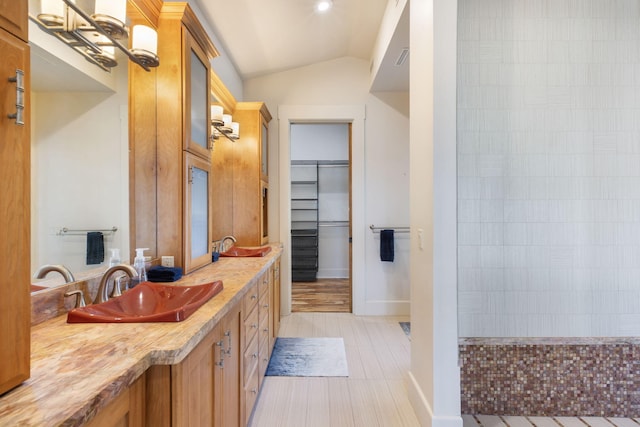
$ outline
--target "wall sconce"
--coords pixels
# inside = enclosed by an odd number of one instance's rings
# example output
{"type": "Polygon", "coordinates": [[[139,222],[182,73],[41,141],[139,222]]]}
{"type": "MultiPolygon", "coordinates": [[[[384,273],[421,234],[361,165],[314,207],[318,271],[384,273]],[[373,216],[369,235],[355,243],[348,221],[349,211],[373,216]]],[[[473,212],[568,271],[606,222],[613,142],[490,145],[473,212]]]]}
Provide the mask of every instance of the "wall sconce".
{"type": "Polygon", "coordinates": [[[115,47],[127,55],[131,61],[139,65],[147,71],[159,65],[159,59],[157,55],[157,34],[155,30],[143,25],[133,26],[132,45],[131,51],[118,40],[129,37],[129,28],[125,25],[127,0],[95,0],[95,7],[92,15],[84,11],[77,5],[75,0],[41,0],[41,10],[37,16],[28,16],[44,31],[56,37],[82,55],[89,61],[108,71],[117,64],[115,56],[115,47]]]}
{"type": "Polygon", "coordinates": [[[216,105],[211,105],[211,116],[212,134],[211,138],[214,140],[219,138],[222,135],[232,141],[239,139],[239,129],[240,125],[236,122],[232,122],[232,116],[228,114],[223,114],[223,107],[216,105]]]}

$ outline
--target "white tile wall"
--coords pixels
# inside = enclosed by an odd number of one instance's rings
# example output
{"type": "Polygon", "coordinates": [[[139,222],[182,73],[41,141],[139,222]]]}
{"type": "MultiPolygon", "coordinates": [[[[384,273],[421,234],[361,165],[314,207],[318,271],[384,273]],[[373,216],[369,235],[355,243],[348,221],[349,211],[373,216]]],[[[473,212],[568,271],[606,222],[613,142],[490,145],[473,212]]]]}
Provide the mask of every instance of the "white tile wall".
{"type": "Polygon", "coordinates": [[[611,336],[640,335],[640,0],[459,0],[458,45],[458,173],[459,316],[460,336],[611,336]]]}

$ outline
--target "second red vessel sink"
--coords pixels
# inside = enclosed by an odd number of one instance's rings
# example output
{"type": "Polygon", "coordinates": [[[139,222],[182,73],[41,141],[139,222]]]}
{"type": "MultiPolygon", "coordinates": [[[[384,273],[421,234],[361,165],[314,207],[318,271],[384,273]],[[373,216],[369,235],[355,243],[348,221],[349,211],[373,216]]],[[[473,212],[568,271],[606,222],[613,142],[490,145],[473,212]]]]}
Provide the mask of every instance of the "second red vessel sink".
{"type": "Polygon", "coordinates": [[[188,286],[179,286],[148,282],[141,283],[121,296],[110,300],[106,302],[73,309],[68,312],[67,323],[132,323],[155,322],[178,322],[183,321],[209,300],[223,290],[223,281],[215,281],[207,284],[188,286]]]}
{"type": "Polygon", "coordinates": [[[263,257],[271,251],[271,246],[266,246],[254,248],[239,247],[233,246],[229,250],[220,253],[220,256],[227,257],[263,257]]]}

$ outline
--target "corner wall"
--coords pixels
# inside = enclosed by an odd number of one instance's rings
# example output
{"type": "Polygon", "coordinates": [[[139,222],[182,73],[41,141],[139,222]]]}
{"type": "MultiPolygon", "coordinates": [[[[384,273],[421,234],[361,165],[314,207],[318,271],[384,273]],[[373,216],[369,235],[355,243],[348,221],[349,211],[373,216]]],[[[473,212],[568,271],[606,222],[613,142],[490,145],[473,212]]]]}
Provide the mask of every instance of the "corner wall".
{"type": "Polygon", "coordinates": [[[409,396],[422,426],[455,427],[462,426],[460,411],[460,370],[458,366],[456,261],[456,49],[457,3],[450,0],[412,0],[410,13],[411,35],[411,124],[410,128],[411,174],[411,331],[412,336],[409,396]]]}

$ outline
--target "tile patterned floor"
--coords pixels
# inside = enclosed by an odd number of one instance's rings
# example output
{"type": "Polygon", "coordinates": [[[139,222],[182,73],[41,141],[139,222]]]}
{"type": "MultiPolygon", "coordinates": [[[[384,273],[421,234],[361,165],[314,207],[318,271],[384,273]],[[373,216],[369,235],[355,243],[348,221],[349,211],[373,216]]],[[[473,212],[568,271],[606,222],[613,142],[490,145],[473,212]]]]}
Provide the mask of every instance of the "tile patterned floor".
{"type": "Polygon", "coordinates": [[[640,427],[640,418],[615,418],[593,417],[536,417],[514,416],[465,415],[464,415],[463,416],[463,427],[640,427]]]}

